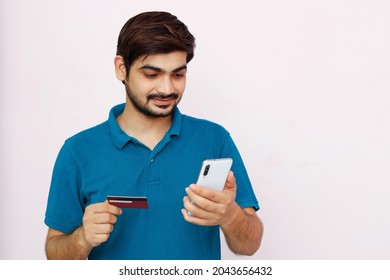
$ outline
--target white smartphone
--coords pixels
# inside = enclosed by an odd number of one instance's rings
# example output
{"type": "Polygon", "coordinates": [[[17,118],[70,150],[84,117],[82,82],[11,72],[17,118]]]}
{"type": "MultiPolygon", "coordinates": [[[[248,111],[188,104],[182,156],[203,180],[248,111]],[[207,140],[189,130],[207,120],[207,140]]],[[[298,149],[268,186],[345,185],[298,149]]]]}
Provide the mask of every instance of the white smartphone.
{"type": "Polygon", "coordinates": [[[233,162],[232,158],[220,158],[218,159],[208,159],[203,161],[199,174],[197,182],[198,185],[212,189],[219,190],[223,190],[225,184],[230,170],[233,162]]]}

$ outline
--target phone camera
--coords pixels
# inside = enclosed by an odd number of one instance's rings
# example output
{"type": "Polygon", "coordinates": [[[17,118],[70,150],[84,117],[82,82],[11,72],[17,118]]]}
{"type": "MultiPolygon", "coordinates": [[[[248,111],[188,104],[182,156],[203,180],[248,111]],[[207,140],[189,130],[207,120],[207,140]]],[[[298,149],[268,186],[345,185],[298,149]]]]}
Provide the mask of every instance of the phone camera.
{"type": "Polygon", "coordinates": [[[210,165],[206,165],[205,169],[204,170],[203,174],[205,177],[208,173],[210,168],[210,165]]]}

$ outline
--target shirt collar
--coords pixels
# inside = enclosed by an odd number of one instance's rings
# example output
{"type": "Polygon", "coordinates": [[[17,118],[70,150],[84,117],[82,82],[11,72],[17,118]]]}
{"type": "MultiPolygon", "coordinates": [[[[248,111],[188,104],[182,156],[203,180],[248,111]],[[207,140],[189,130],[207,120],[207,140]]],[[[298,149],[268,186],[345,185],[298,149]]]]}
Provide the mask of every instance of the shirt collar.
{"type": "Polygon", "coordinates": [[[172,136],[178,136],[180,135],[180,131],[182,119],[182,115],[179,109],[176,107],[173,112],[173,117],[171,126],[167,133],[167,135],[172,136]]]}
{"type": "MultiPolygon", "coordinates": [[[[108,121],[108,125],[110,129],[111,135],[112,140],[114,144],[118,149],[122,149],[128,142],[134,138],[126,134],[120,127],[116,120],[117,117],[123,112],[125,107],[125,103],[114,106],[110,111],[108,121]]],[[[173,113],[173,118],[171,126],[166,135],[170,137],[175,136],[179,136],[180,132],[182,117],[180,110],[176,107],[173,113]]]]}

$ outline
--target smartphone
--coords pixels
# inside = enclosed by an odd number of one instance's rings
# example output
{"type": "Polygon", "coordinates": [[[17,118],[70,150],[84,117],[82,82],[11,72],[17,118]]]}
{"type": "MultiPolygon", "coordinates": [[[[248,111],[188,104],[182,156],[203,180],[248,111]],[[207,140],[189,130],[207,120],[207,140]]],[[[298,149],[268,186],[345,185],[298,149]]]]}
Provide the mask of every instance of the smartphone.
{"type": "Polygon", "coordinates": [[[198,185],[212,189],[219,190],[223,190],[225,184],[230,170],[233,162],[232,158],[220,158],[218,159],[208,159],[203,161],[199,174],[197,181],[198,185]]]}

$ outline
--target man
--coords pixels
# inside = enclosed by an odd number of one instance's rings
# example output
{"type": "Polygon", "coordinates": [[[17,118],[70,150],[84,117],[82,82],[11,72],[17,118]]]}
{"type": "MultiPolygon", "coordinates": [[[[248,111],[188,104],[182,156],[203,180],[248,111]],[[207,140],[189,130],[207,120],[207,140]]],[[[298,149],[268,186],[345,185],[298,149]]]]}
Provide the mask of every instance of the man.
{"type": "Polygon", "coordinates": [[[45,220],[49,228],[46,244],[46,255],[51,259],[221,259],[219,228],[225,235],[229,247],[235,254],[252,255],[258,250],[262,236],[262,224],[256,213],[259,207],[240,155],[229,134],[223,127],[205,120],[200,120],[181,114],[177,106],[183,94],[186,82],[187,64],[194,56],[195,39],[184,24],[171,14],[164,12],[146,12],[131,18],[123,27],[118,37],[117,55],[114,60],[116,77],[125,84],[127,102],[111,109],[108,121],[82,132],[66,140],[60,151],[54,167],[45,220]],[[213,190],[194,184],[202,161],[206,159],[233,157],[233,165],[223,191],[213,190]],[[147,196],[149,208],[144,209],[121,209],[109,203],[106,199],[107,195],[147,196]]]}

